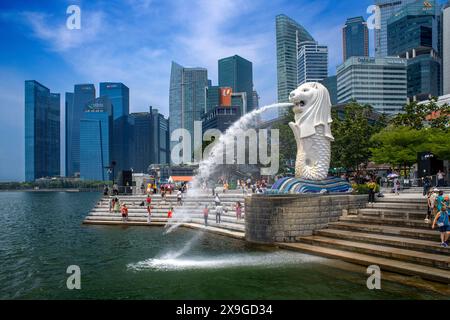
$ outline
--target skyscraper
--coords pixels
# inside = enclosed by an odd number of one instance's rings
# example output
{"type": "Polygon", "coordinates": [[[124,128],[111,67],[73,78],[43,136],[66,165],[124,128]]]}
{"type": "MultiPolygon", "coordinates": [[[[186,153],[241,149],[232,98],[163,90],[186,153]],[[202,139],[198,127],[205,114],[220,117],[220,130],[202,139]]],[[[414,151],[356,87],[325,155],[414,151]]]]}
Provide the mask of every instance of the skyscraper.
{"type": "Polygon", "coordinates": [[[442,39],[443,41],[442,46],[443,50],[441,55],[442,55],[443,66],[442,70],[443,78],[443,94],[446,95],[450,94],[450,2],[444,7],[442,17],[443,18],[442,25],[442,39]]]}
{"type": "Polygon", "coordinates": [[[122,83],[108,82],[100,83],[100,97],[108,97],[112,104],[113,116],[113,139],[112,148],[113,148],[111,161],[116,161],[115,173],[118,174],[123,170],[129,169],[127,143],[129,138],[127,124],[128,126],[129,104],[129,88],[122,83]]]}
{"type": "Polygon", "coordinates": [[[298,66],[297,72],[298,74],[297,85],[303,84],[307,82],[319,82],[328,77],[328,47],[323,45],[319,45],[316,41],[306,41],[299,44],[298,58],[297,56],[298,66]]]}
{"type": "Polygon", "coordinates": [[[60,176],[60,95],[55,93],[50,93],[50,90],[35,80],[27,80],[25,83],[25,177],[26,181],[32,181],[44,177],[60,176]]]}
{"type": "Polygon", "coordinates": [[[385,57],[388,55],[387,34],[387,21],[399,10],[405,5],[409,3],[412,3],[416,0],[376,0],[374,4],[378,6],[380,14],[380,22],[379,29],[375,28],[374,32],[375,38],[375,54],[377,58],[385,57]]]}
{"type": "Polygon", "coordinates": [[[150,112],[131,113],[129,117],[130,139],[129,144],[130,166],[136,172],[146,173],[150,164],[168,164],[168,126],[167,119],[155,109],[150,106],[150,112]]]}
{"type": "Polygon", "coordinates": [[[92,102],[95,98],[95,88],[93,84],[78,84],[74,86],[74,93],[66,93],[65,100],[66,142],[66,154],[65,165],[66,169],[65,175],[68,177],[72,177],[78,175],[80,171],[80,120],[85,108],[86,108],[87,103],[92,102]]]}
{"type": "Polygon", "coordinates": [[[367,104],[372,106],[377,112],[389,114],[395,114],[401,112],[407,100],[406,91],[407,84],[406,63],[406,59],[398,58],[380,58],[358,57],[351,57],[342,64],[337,67],[337,85],[338,103],[345,103],[354,100],[361,104],[367,104]]]}
{"type": "Polygon", "coordinates": [[[343,59],[344,61],[353,56],[369,56],[369,36],[367,24],[362,16],[358,17],[348,18],[342,31],[343,37],[343,59]]]}
{"type": "Polygon", "coordinates": [[[429,0],[425,2],[418,0],[413,3],[407,4],[392,17],[388,21],[388,55],[397,56],[407,59],[408,88],[407,92],[409,100],[426,100],[433,96],[439,96],[441,93],[441,62],[439,50],[439,36],[440,12],[436,0],[429,0]]]}
{"type": "Polygon", "coordinates": [[[338,103],[337,94],[337,77],[335,74],[334,76],[330,76],[326,78],[322,81],[321,82],[327,89],[329,92],[330,98],[332,105],[336,105],[338,103]]]}
{"type": "Polygon", "coordinates": [[[249,61],[237,55],[221,59],[218,62],[218,69],[219,87],[231,87],[234,92],[246,92],[247,102],[247,112],[251,112],[253,109],[253,79],[252,62],[249,61]]]}
{"type": "MultiPolygon", "coordinates": [[[[201,141],[197,141],[196,145],[194,145],[194,121],[201,121],[201,117],[205,110],[207,102],[206,94],[208,83],[207,70],[204,68],[186,68],[172,61],[171,71],[169,99],[170,127],[170,135],[175,130],[181,128],[187,129],[191,135],[191,146],[193,151],[198,142],[201,146],[201,141]]],[[[171,147],[177,143],[172,142],[171,147]]]]}
{"type": "Polygon", "coordinates": [[[106,97],[99,97],[87,104],[80,120],[80,178],[87,180],[106,181],[110,180],[112,176],[107,167],[109,166],[111,161],[113,130],[113,113],[111,101],[106,97]]]}
{"type": "Polygon", "coordinates": [[[288,98],[291,91],[297,88],[297,56],[299,43],[306,41],[314,41],[314,38],[302,26],[292,19],[283,14],[276,16],[276,36],[277,62],[278,102],[288,102],[288,98]]]}

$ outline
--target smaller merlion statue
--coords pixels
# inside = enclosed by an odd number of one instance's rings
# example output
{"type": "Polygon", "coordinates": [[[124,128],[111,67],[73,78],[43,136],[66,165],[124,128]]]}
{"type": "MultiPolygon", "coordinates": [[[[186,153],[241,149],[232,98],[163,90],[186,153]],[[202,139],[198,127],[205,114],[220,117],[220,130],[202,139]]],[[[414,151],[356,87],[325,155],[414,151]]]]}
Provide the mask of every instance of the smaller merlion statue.
{"type": "Polygon", "coordinates": [[[289,101],[294,104],[293,110],[295,115],[295,122],[290,122],[289,125],[293,131],[297,144],[297,154],[295,166],[295,177],[301,179],[317,181],[326,179],[329,171],[331,152],[331,143],[334,139],[332,135],[330,125],[332,121],[331,114],[331,103],[328,91],[322,84],[315,82],[310,82],[302,85],[290,93],[289,101]]]}

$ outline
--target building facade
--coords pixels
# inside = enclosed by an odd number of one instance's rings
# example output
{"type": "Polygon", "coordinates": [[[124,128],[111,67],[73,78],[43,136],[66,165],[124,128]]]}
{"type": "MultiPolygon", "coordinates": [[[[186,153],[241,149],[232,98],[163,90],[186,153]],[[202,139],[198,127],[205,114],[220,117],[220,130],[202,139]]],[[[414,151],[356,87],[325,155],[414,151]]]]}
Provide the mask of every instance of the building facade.
{"type": "Polygon", "coordinates": [[[342,31],[343,39],[343,59],[344,61],[353,56],[369,56],[369,34],[367,24],[363,17],[361,16],[347,19],[342,31]]]}
{"type": "Polygon", "coordinates": [[[307,82],[319,82],[328,77],[328,47],[323,45],[319,45],[316,41],[307,41],[299,43],[299,49],[297,59],[298,66],[297,71],[298,78],[297,79],[297,86],[298,86],[307,82]]]}
{"type": "Polygon", "coordinates": [[[277,62],[277,80],[278,102],[288,102],[288,99],[290,92],[296,89],[298,81],[297,74],[297,61],[298,47],[299,43],[306,41],[314,41],[314,39],[302,25],[285,15],[281,14],[276,16],[276,40],[277,62]]]}
{"type": "Polygon", "coordinates": [[[33,181],[40,178],[60,176],[60,94],[50,92],[50,90],[35,80],[27,80],[25,83],[25,181],[33,181]]]}
{"type": "MultiPolygon", "coordinates": [[[[208,85],[207,69],[203,68],[186,68],[172,61],[170,82],[169,103],[169,127],[171,136],[174,130],[182,128],[188,130],[191,135],[191,145],[193,151],[194,149],[194,121],[200,121],[207,105],[207,98],[206,94],[208,85]]],[[[171,142],[171,150],[173,145],[179,142],[171,142]]],[[[201,140],[196,143],[201,145],[201,140]]]]}
{"type": "Polygon", "coordinates": [[[239,106],[219,106],[202,116],[202,131],[205,132],[210,129],[218,129],[223,133],[235,122],[241,117],[241,111],[239,106]]]}
{"type": "Polygon", "coordinates": [[[406,5],[388,20],[388,54],[392,56],[396,56],[407,59],[407,64],[408,86],[407,91],[408,99],[421,101],[426,100],[431,96],[437,96],[441,95],[441,73],[440,42],[439,38],[440,34],[440,13],[438,4],[434,0],[424,1],[419,0],[406,5]]]}
{"type": "Polygon", "coordinates": [[[353,57],[348,59],[342,64],[337,67],[337,89],[338,103],[346,103],[354,100],[361,104],[367,104],[372,106],[378,113],[395,114],[401,112],[407,101],[407,75],[406,71],[407,61],[408,60],[394,57],[390,58],[353,57]]]}
{"type": "Polygon", "coordinates": [[[450,95],[450,2],[443,8],[442,19],[442,55],[441,53],[443,65],[442,71],[443,79],[443,95],[450,95]]]}
{"type": "Polygon", "coordinates": [[[100,83],[100,97],[108,97],[112,104],[113,116],[113,127],[112,158],[116,163],[115,173],[119,174],[123,170],[129,170],[128,155],[127,157],[128,148],[127,144],[129,139],[128,134],[129,131],[127,127],[128,123],[129,107],[129,88],[122,83],[108,82],[100,83]]]}
{"type": "Polygon", "coordinates": [[[251,62],[237,55],[221,59],[218,62],[218,71],[219,87],[231,87],[233,92],[245,92],[247,100],[247,112],[251,112],[254,108],[253,105],[253,67],[251,62]]]}
{"type": "Polygon", "coordinates": [[[87,105],[87,103],[92,102],[96,96],[95,86],[92,84],[78,84],[74,86],[74,93],[65,93],[65,133],[66,131],[65,140],[65,173],[66,177],[70,177],[79,176],[80,170],[80,120],[87,105]]]}
{"type": "Polygon", "coordinates": [[[86,105],[80,123],[80,178],[85,180],[108,181],[112,179],[112,173],[108,168],[111,163],[113,132],[113,107],[111,101],[106,97],[101,97],[95,99],[86,105]]]}
{"type": "Polygon", "coordinates": [[[150,108],[149,112],[130,113],[128,122],[129,120],[130,139],[128,144],[129,150],[130,168],[132,168],[134,172],[146,173],[149,166],[153,164],[165,164],[169,163],[169,139],[168,122],[158,110],[151,107],[150,108]]]}
{"type": "Polygon", "coordinates": [[[379,13],[379,26],[374,29],[375,43],[375,56],[378,58],[382,58],[388,56],[387,30],[388,20],[399,10],[406,4],[412,3],[416,0],[376,0],[374,4],[378,7],[379,13]]]}
{"type": "Polygon", "coordinates": [[[321,81],[321,85],[322,83],[327,89],[329,93],[332,105],[336,105],[338,103],[337,94],[337,76],[336,75],[328,77],[321,81]]]}

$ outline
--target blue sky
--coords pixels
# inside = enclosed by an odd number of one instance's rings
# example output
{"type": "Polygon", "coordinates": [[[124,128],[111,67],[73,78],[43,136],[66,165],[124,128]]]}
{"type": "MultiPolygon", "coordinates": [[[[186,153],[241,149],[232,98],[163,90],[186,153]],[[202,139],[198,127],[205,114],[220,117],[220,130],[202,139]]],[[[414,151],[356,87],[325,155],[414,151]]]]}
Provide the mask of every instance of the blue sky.
{"type": "MultiPolygon", "coordinates": [[[[341,29],[347,17],[363,15],[367,20],[366,8],[374,2],[370,0],[270,0],[185,0],[157,0],[64,1],[17,1],[0,2],[0,38],[2,45],[0,59],[0,181],[24,180],[24,80],[33,79],[42,83],[54,92],[61,93],[61,116],[64,116],[64,93],[72,90],[75,83],[94,83],[97,89],[100,81],[115,81],[125,83],[130,89],[130,112],[145,111],[149,105],[159,108],[167,116],[170,66],[172,60],[186,66],[207,67],[210,80],[217,84],[217,59],[236,54],[253,61],[255,88],[261,96],[260,105],[276,102],[276,76],[275,15],[284,13],[302,24],[321,43],[330,46],[330,74],[334,74],[336,65],[342,61],[342,38],[341,29]],[[81,7],[81,30],[66,29],[66,9],[71,3],[81,7]]],[[[370,34],[371,52],[373,36],[370,34]]]]}

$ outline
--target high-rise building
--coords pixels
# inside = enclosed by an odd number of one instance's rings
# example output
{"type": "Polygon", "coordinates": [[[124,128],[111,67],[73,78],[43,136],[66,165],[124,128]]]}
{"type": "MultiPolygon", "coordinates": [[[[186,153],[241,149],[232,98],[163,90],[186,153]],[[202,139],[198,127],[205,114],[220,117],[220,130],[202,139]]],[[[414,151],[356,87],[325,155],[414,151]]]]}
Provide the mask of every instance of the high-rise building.
{"type": "Polygon", "coordinates": [[[314,39],[303,26],[292,19],[283,14],[276,16],[276,37],[277,59],[277,76],[278,102],[288,102],[289,94],[297,88],[298,79],[297,76],[297,56],[299,43],[307,41],[314,41],[314,39]]]}
{"type": "Polygon", "coordinates": [[[406,89],[407,87],[406,59],[393,57],[386,58],[351,57],[342,64],[337,67],[337,87],[338,103],[345,103],[354,100],[363,105],[367,104],[372,106],[377,112],[389,114],[395,114],[401,112],[407,101],[406,89]]]}
{"type": "Polygon", "coordinates": [[[259,103],[260,97],[257,91],[255,89],[253,92],[253,105],[254,109],[259,109],[259,103]]]}
{"type": "Polygon", "coordinates": [[[113,107],[110,100],[106,97],[99,97],[87,104],[80,120],[80,178],[87,180],[108,181],[112,178],[112,173],[108,168],[111,162],[113,131],[113,107]]]}
{"type": "Polygon", "coordinates": [[[353,56],[369,56],[369,36],[367,24],[363,17],[359,15],[359,17],[348,18],[342,31],[343,37],[343,59],[344,61],[353,56]]]}
{"type": "Polygon", "coordinates": [[[58,176],[60,175],[60,94],[50,92],[50,90],[35,80],[27,80],[25,83],[25,177],[26,181],[33,181],[40,178],[58,176]]]}
{"type": "Polygon", "coordinates": [[[218,69],[219,87],[231,87],[233,92],[246,92],[247,102],[247,112],[251,112],[254,108],[253,107],[253,73],[252,62],[249,61],[237,55],[221,59],[218,62],[218,69]]]}
{"type": "Polygon", "coordinates": [[[321,85],[322,83],[327,89],[329,93],[332,105],[336,105],[338,103],[337,94],[337,77],[335,74],[334,76],[330,76],[321,81],[321,85]]]}
{"type": "Polygon", "coordinates": [[[131,113],[129,116],[130,139],[129,144],[130,168],[135,172],[147,173],[148,165],[155,164],[167,164],[169,160],[168,157],[169,153],[168,146],[169,146],[168,125],[167,119],[155,109],[150,106],[150,112],[131,113]]]}
{"type": "Polygon", "coordinates": [[[446,95],[450,94],[450,2],[443,8],[442,21],[442,55],[441,53],[443,64],[442,72],[443,78],[443,94],[446,95]]]}
{"type": "MultiPolygon", "coordinates": [[[[208,85],[207,69],[203,68],[186,68],[172,61],[170,82],[169,103],[169,120],[170,136],[175,129],[183,128],[189,131],[191,135],[191,146],[193,151],[199,142],[201,146],[201,140],[194,145],[194,121],[200,121],[207,105],[207,98],[206,94],[208,85]]],[[[171,147],[178,143],[172,142],[171,147]]]]}
{"type": "Polygon", "coordinates": [[[388,21],[393,15],[405,5],[413,2],[416,0],[376,0],[375,3],[379,9],[379,28],[375,28],[374,32],[375,38],[375,56],[378,58],[386,57],[388,54],[387,33],[387,29],[388,21]]]}
{"type": "Polygon", "coordinates": [[[392,56],[396,56],[407,59],[407,67],[408,83],[407,94],[409,99],[421,101],[429,99],[432,96],[439,96],[441,93],[441,60],[439,51],[440,19],[440,12],[438,4],[435,0],[429,0],[425,2],[418,0],[417,1],[407,4],[392,17],[388,21],[388,54],[392,56]]]}
{"type": "Polygon", "coordinates": [[[298,58],[297,56],[298,65],[297,72],[298,76],[297,81],[297,85],[303,84],[307,82],[320,82],[328,76],[328,47],[323,45],[319,45],[316,41],[306,41],[299,44],[298,58]]]}
{"type": "Polygon", "coordinates": [[[129,88],[122,83],[109,82],[105,82],[100,84],[100,97],[108,97],[112,104],[113,116],[113,139],[112,148],[113,148],[111,161],[115,160],[116,164],[115,173],[118,174],[123,170],[129,170],[128,155],[128,150],[127,143],[129,138],[127,124],[128,126],[129,104],[129,88]]]}
{"type": "Polygon", "coordinates": [[[66,135],[66,148],[65,152],[66,156],[65,161],[65,175],[68,177],[78,176],[80,172],[80,120],[85,108],[87,104],[95,99],[96,92],[94,84],[78,84],[74,86],[74,93],[66,93],[65,98],[65,119],[66,129],[65,127],[66,135]]]}

